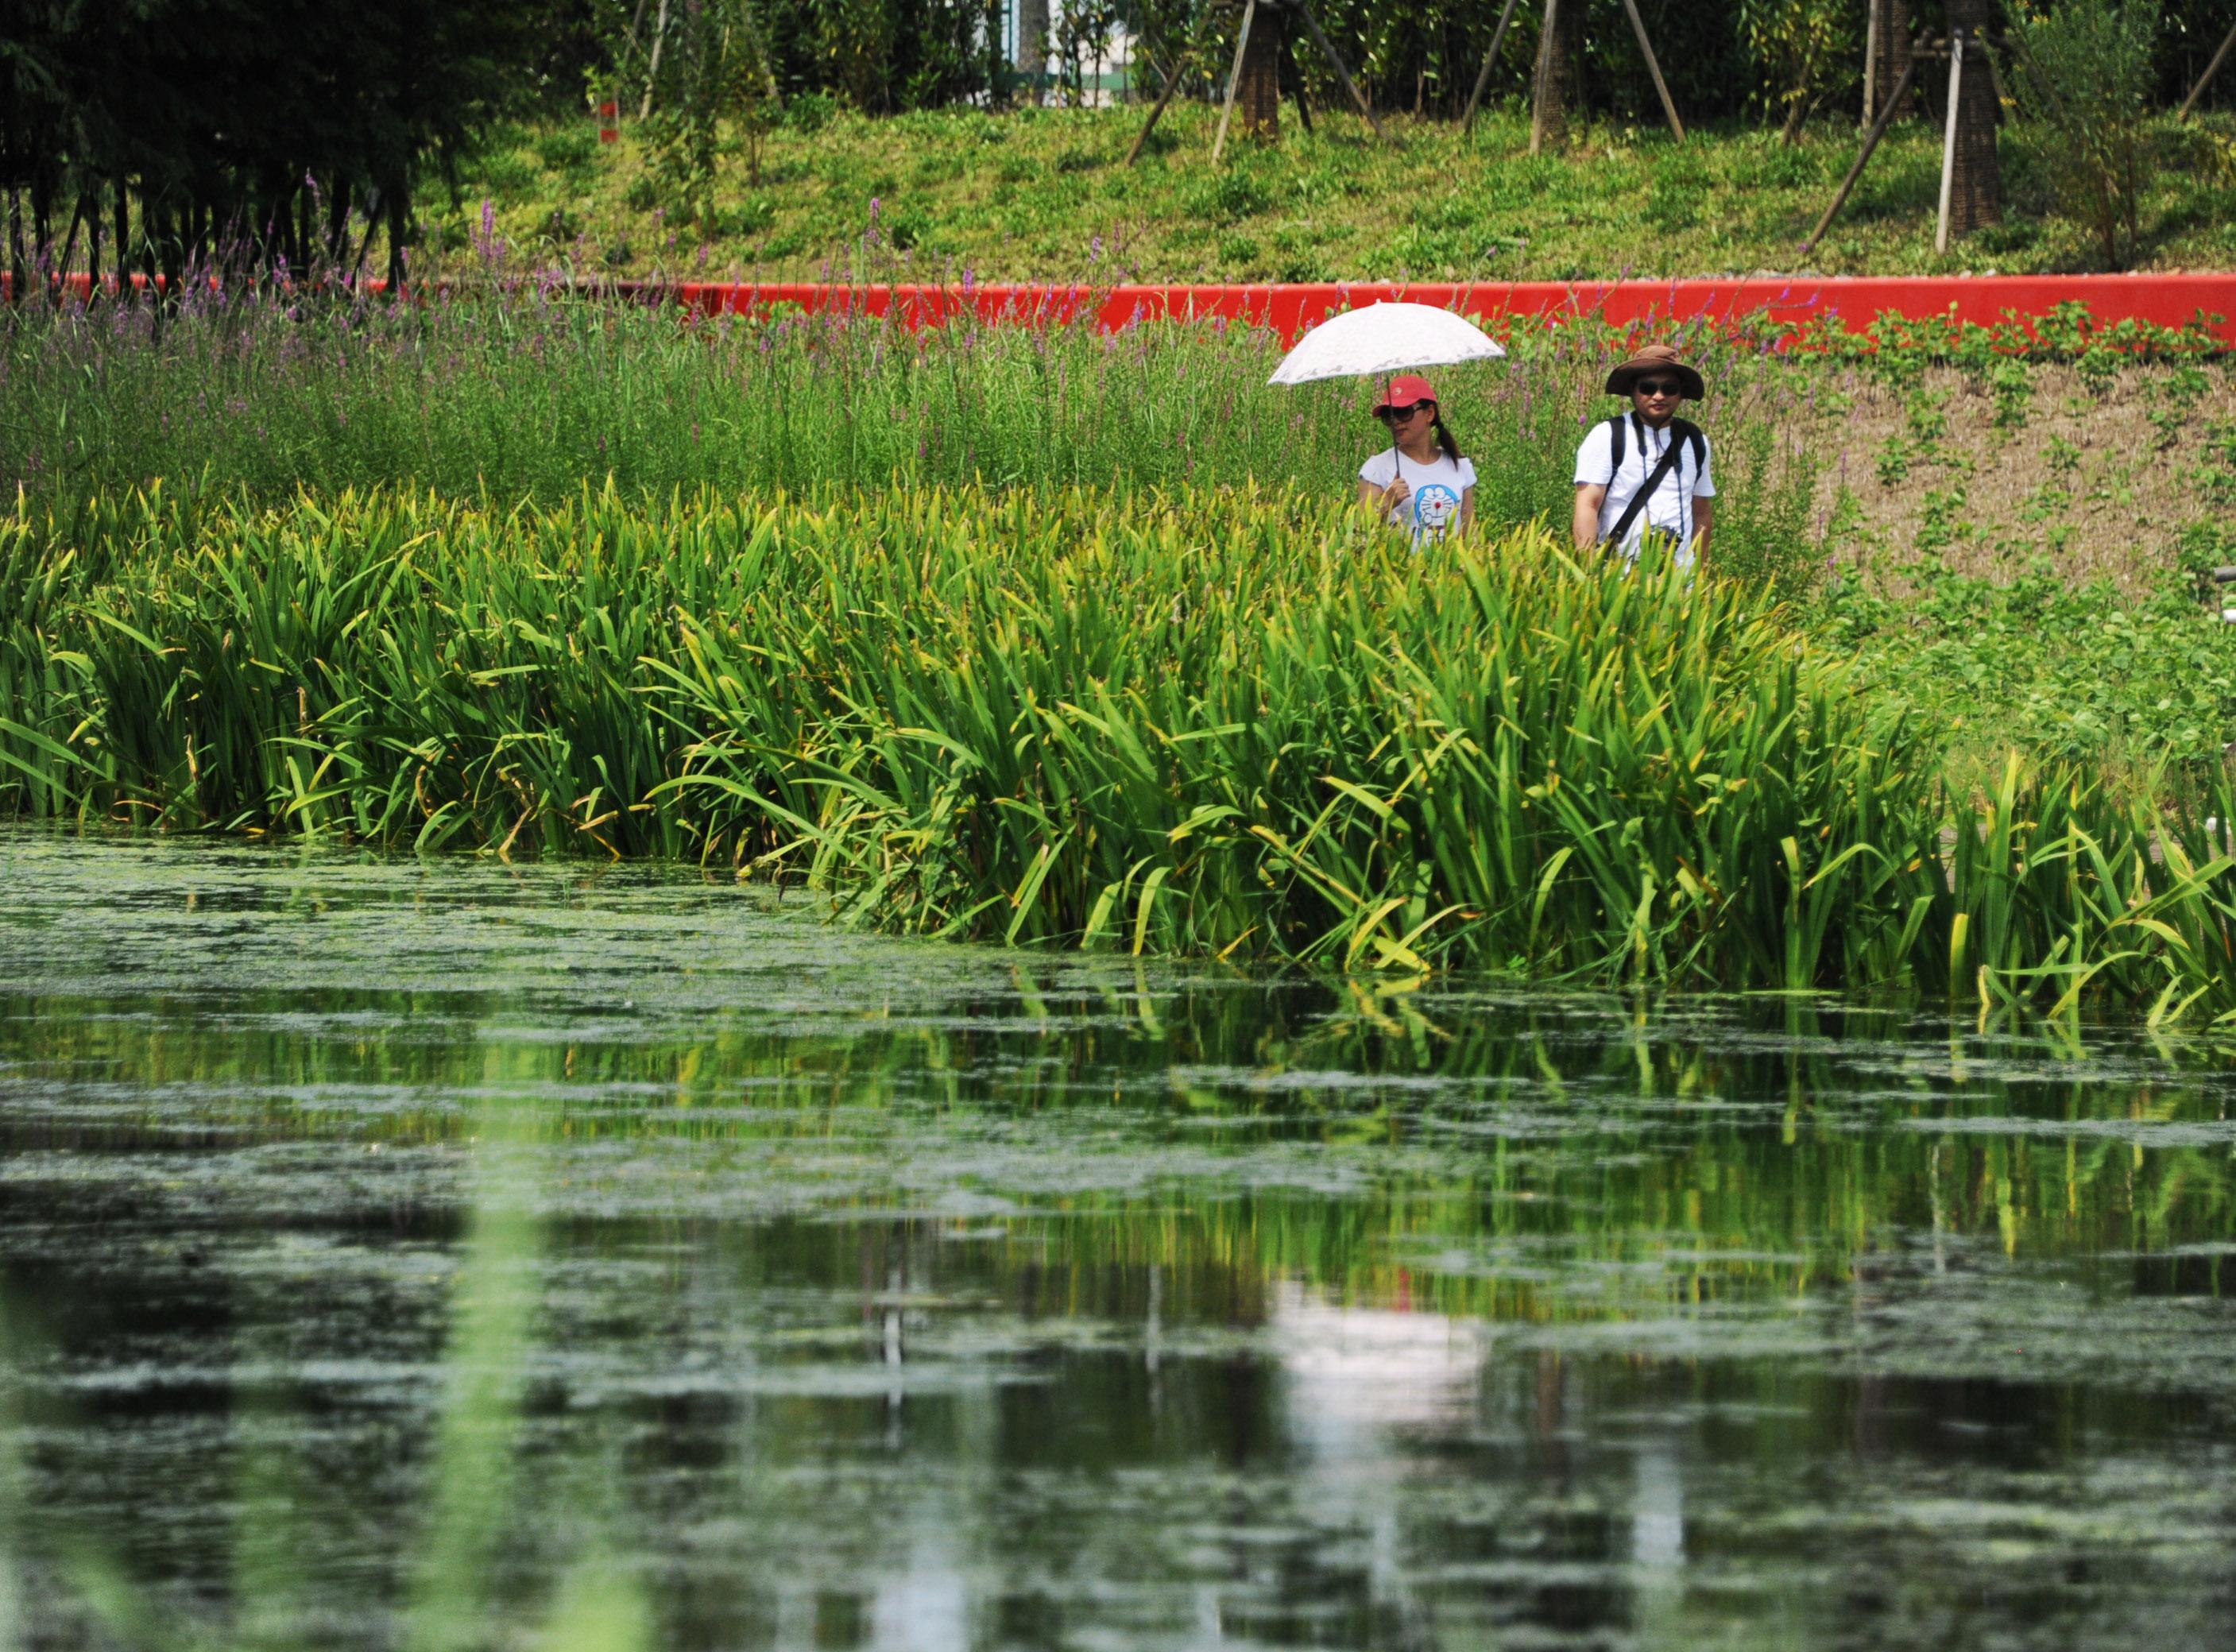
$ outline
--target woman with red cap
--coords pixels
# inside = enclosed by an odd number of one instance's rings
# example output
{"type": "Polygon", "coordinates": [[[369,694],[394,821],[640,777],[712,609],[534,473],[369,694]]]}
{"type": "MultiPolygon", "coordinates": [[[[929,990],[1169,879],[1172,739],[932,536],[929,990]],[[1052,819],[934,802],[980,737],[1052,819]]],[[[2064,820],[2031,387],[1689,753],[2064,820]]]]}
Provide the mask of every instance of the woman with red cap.
{"type": "Polygon", "coordinates": [[[1443,422],[1434,390],[1425,378],[1404,374],[1391,381],[1373,411],[1391,430],[1392,444],[1369,457],[1360,469],[1360,504],[1411,534],[1415,545],[1473,528],[1476,471],[1443,422]]]}

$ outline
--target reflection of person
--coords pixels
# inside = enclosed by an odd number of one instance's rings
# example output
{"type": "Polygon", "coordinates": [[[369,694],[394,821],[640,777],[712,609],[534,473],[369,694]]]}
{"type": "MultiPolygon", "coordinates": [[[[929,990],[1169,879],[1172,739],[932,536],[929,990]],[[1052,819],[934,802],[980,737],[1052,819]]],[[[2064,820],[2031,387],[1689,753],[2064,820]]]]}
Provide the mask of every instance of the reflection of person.
{"type": "Polygon", "coordinates": [[[1443,422],[1434,391],[1426,378],[1404,374],[1391,381],[1373,411],[1392,431],[1393,446],[1379,450],[1360,467],[1360,503],[1397,526],[1409,530],[1417,547],[1426,539],[1442,539],[1450,531],[1466,532],[1473,527],[1476,471],[1443,422]]]}
{"type": "Polygon", "coordinates": [[[1706,552],[1714,516],[1712,453],[1704,433],[1675,414],[1681,399],[1700,400],[1705,393],[1701,376],[1667,345],[1651,345],[1614,369],[1605,383],[1608,393],[1628,397],[1631,411],[1592,426],[1580,446],[1576,460],[1573,534],[1578,550],[1612,542],[1625,557],[1636,560],[1644,535],[1651,530],[1675,542],[1680,566],[1706,552]]]}

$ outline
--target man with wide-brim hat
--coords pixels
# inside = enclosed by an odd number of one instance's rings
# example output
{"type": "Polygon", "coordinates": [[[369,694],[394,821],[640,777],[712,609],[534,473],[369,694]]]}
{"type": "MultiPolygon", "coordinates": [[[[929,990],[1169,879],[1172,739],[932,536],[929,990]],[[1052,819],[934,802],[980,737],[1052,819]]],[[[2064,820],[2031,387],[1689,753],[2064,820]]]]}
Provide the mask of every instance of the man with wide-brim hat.
{"type": "Polygon", "coordinates": [[[1634,561],[1648,533],[1663,535],[1673,543],[1680,566],[1705,553],[1713,520],[1714,499],[1711,449],[1700,427],[1675,415],[1681,402],[1704,398],[1703,378],[1669,345],[1647,345],[1611,371],[1606,381],[1607,392],[1628,398],[1628,410],[1593,425],[1581,444],[1576,462],[1573,532],[1579,550],[1604,545],[1634,561]]]}

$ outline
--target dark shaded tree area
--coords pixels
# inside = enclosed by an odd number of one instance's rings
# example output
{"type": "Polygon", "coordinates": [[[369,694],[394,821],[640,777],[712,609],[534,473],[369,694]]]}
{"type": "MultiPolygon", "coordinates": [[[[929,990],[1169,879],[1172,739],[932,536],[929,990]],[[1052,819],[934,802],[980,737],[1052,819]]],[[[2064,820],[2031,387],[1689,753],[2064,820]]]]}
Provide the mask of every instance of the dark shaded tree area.
{"type": "Polygon", "coordinates": [[[139,272],[177,280],[191,267],[225,265],[302,271],[317,265],[355,273],[384,229],[389,279],[402,280],[412,182],[427,166],[445,166],[501,107],[533,95],[551,59],[553,7],[529,0],[386,0],[379,6],[336,5],[329,0],[0,0],[0,186],[7,194],[9,264],[19,286],[44,269],[89,267],[96,275],[139,272]]]}
{"type": "MultiPolygon", "coordinates": [[[[529,106],[579,109],[586,89],[616,94],[631,105],[658,81],[655,51],[682,52],[714,19],[747,18],[757,56],[781,98],[823,93],[871,113],[1008,100],[1018,91],[1010,38],[1017,25],[1043,27],[1059,55],[1122,23],[1135,38],[1137,91],[1176,71],[1192,94],[1213,95],[1229,64],[1240,0],[392,0],[366,7],[322,0],[0,0],[0,191],[4,191],[6,261],[20,286],[44,267],[178,274],[201,262],[358,271],[381,242],[390,279],[402,279],[412,187],[430,168],[443,173],[496,113],[529,106]]],[[[1315,0],[1315,13],[1378,108],[1455,115],[1465,102],[1501,8],[1497,0],[1315,0]]],[[[1751,53],[1739,5],[1638,0],[1680,109],[1688,120],[1766,119],[1802,95],[1751,53]]],[[[1655,125],[1658,105],[1619,0],[1565,0],[1558,75],[1568,108],[1655,125]]],[[[2156,72],[2165,102],[2180,98],[2236,16],[2236,0],[2165,0],[2156,72]]],[[[1851,25],[1808,90],[1810,109],[1843,109],[1858,81],[1864,0],[1822,0],[1851,25]]],[[[1937,36],[1957,11],[1999,35],[2009,0],[1887,0],[1886,11],[1904,32],[1937,36]]],[[[1489,84],[1494,98],[1528,88],[1543,6],[1522,5],[1489,84]]],[[[1300,51],[1294,67],[1317,103],[1342,97],[1318,52],[1300,51]]],[[[2236,97],[2233,71],[2209,102],[2236,97]]]]}

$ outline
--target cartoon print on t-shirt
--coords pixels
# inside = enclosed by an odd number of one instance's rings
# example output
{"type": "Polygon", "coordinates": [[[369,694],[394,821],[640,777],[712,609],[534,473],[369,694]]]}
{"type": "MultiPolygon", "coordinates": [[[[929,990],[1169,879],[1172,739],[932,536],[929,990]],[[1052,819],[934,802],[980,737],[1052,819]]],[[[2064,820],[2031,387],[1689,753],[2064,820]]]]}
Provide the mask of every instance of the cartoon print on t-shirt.
{"type": "Polygon", "coordinates": [[[1462,497],[1457,490],[1443,484],[1426,483],[1413,491],[1415,521],[1418,530],[1426,536],[1442,536],[1449,525],[1459,514],[1462,497]]]}

